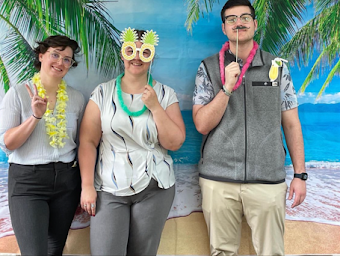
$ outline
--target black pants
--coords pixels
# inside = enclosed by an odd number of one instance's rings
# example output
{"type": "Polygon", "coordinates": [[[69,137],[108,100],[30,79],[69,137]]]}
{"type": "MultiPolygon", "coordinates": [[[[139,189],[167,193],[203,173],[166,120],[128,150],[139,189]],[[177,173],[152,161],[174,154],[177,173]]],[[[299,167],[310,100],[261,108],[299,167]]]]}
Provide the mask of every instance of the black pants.
{"type": "Polygon", "coordinates": [[[26,165],[10,164],[8,175],[9,208],[12,224],[19,246],[22,255],[61,255],[64,247],[70,226],[80,199],[80,175],[78,167],[72,167],[73,163],[63,163],[59,162],[41,165],[26,165]]]}

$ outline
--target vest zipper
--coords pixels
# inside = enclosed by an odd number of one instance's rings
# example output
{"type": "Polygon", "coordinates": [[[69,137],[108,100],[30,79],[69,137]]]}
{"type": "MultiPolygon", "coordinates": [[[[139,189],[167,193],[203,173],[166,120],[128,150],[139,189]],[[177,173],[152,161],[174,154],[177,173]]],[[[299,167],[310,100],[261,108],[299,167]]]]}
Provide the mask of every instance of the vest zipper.
{"type": "Polygon", "coordinates": [[[245,173],[244,180],[246,183],[247,177],[247,114],[246,97],[246,89],[245,76],[244,74],[242,81],[243,79],[244,91],[244,104],[245,120],[245,173]]]}
{"type": "Polygon", "coordinates": [[[202,141],[201,154],[201,159],[199,159],[203,162],[200,164],[203,164],[204,158],[204,151],[205,145],[210,134],[210,131],[206,136],[203,142],[202,141]]]}

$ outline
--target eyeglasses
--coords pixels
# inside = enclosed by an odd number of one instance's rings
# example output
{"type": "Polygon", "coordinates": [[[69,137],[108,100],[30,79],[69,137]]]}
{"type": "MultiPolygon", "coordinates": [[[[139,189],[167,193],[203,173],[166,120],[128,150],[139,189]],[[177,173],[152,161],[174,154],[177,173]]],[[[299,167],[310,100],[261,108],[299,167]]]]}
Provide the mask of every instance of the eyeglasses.
{"type": "Polygon", "coordinates": [[[75,62],[72,58],[68,57],[63,57],[57,52],[53,51],[51,52],[52,51],[48,51],[46,52],[50,52],[50,58],[51,60],[56,61],[60,61],[58,60],[62,59],[62,62],[64,66],[68,68],[72,66],[75,62]]]}
{"type": "Polygon", "coordinates": [[[235,15],[229,15],[224,17],[225,22],[231,25],[235,24],[236,23],[238,18],[240,18],[240,21],[245,24],[250,22],[255,18],[250,14],[246,13],[239,16],[235,15]]]}
{"type": "Polygon", "coordinates": [[[125,51],[128,56],[133,56],[135,57],[137,51],[139,51],[139,56],[141,56],[141,53],[145,58],[149,58],[151,54],[151,53],[150,49],[144,49],[142,50],[141,48],[137,48],[133,49],[132,47],[126,47],[125,51]]]}
{"type": "Polygon", "coordinates": [[[124,42],[121,49],[122,56],[127,60],[131,60],[135,58],[137,54],[138,50],[139,52],[138,57],[144,62],[148,62],[152,61],[153,58],[155,53],[155,48],[153,45],[145,43],[144,42],[140,48],[137,48],[136,44],[133,42],[124,42]]]}

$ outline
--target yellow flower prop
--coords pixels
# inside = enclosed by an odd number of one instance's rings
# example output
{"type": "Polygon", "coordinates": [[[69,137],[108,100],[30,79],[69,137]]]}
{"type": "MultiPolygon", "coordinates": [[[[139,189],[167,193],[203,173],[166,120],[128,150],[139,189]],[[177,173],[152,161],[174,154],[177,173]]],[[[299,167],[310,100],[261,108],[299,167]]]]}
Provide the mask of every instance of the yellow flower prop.
{"type": "MultiPolygon", "coordinates": [[[[43,118],[45,121],[46,134],[50,137],[50,145],[55,148],[63,148],[65,144],[62,140],[68,138],[66,126],[67,124],[66,115],[66,109],[67,105],[68,97],[66,90],[67,86],[66,82],[63,79],[58,86],[57,94],[56,113],[53,117],[53,110],[49,110],[49,103],[47,103],[47,107],[43,118]]],[[[46,91],[43,86],[41,82],[40,73],[36,73],[32,79],[33,83],[37,86],[38,95],[42,98],[46,98],[46,91]]]]}
{"type": "Polygon", "coordinates": [[[289,61],[279,58],[274,58],[276,59],[272,60],[272,64],[270,69],[269,72],[269,77],[271,82],[273,82],[277,79],[278,75],[278,69],[280,66],[281,68],[283,64],[282,61],[287,62],[289,61]]]}
{"type": "Polygon", "coordinates": [[[131,60],[135,58],[138,50],[140,59],[144,62],[151,62],[155,54],[155,45],[158,45],[158,35],[152,29],[151,31],[147,30],[142,36],[142,40],[141,41],[143,44],[141,48],[137,48],[135,42],[137,41],[138,37],[137,32],[129,27],[123,31],[120,37],[123,44],[121,50],[122,56],[127,60],[131,60]]]}

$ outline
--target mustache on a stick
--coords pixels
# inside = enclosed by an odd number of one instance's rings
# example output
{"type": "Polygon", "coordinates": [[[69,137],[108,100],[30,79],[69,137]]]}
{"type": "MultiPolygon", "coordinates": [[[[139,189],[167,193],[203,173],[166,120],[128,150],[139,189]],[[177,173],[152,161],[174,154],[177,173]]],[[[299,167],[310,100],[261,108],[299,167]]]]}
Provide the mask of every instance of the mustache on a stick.
{"type": "Polygon", "coordinates": [[[236,46],[236,63],[238,59],[238,31],[241,29],[248,29],[251,27],[242,26],[240,25],[232,29],[237,31],[236,46]]]}
{"type": "Polygon", "coordinates": [[[232,29],[233,30],[248,29],[251,27],[242,26],[240,25],[232,29]]]}

